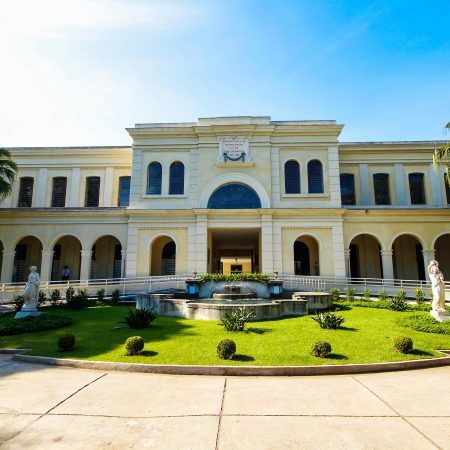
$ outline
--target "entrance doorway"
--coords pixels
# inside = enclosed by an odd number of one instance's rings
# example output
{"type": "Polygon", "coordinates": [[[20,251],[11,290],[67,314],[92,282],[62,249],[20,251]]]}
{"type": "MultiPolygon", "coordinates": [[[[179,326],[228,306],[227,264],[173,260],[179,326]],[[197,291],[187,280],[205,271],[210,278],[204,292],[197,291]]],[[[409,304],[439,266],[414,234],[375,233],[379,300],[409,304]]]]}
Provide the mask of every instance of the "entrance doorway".
{"type": "Polygon", "coordinates": [[[236,273],[247,273],[260,272],[260,247],[261,243],[260,236],[260,229],[248,228],[243,229],[231,228],[209,229],[208,234],[208,271],[212,273],[221,273],[225,274],[236,273]]]}

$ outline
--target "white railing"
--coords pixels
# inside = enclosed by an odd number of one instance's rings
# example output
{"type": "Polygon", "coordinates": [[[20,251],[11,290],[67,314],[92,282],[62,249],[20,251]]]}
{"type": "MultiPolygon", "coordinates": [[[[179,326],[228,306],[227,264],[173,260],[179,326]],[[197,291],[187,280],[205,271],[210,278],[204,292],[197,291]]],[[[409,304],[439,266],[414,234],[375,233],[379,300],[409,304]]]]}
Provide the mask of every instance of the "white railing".
{"type": "MultiPolygon", "coordinates": [[[[185,280],[190,277],[187,275],[171,275],[169,276],[152,276],[132,278],[101,279],[85,280],[80,280],[41,282],[39,290],[47,294],[56,289],[60,291],[62,297],[64,298],[66,290],[70,287],[74,289],[86,289],[91,297],[96,294],[98,290],[104,289],[106,296],[110,296],[114,290],[119,289],[122,296],[140,293],[147,293],[161,290],[174,289],[185,289],[185,280]]],[[[0,283],[0,304],[12,302],[14,296],[22,294],[26,283],[23,282],[19,283],[0,283]]]]}
{"type": "MultiPolygon", "coordinates": [[[[355,294],[362,294],[367,288],[374,296],[380,290],[385,290],[389,296],[403,288],[409,297],[413,297],[416,288],[423,288],[425,296],[429,296],[431,285],[429,281],[368,278],[333,277],[311,276],[278,275],[279,279],[284,280],[284,288],[289,290],[310,291],[328,291],[333,288],[338,288],[342,291],[347,287],[355,288],[355,294]]],[[[152,276],[132,278],[101,279],[87,280],[76,280],[64,282],[42,282],[39,289],[47,294],[57,288],[64,299],[66,290],[70,287],[77,289],[86,289],[91,296],[95,295],[99,289],[104,289],[106,296],[110,296],[114,290],[119,289],[122,296],[172,289],[186,289],[185,281],[191,275],[172,275],[168,276],[152,276]]],[[[26,283],[0,283],[0,304],[12,302],[14,296],[22,293],[26,283]]],[[[450,301],[450,283],[446,282],[446,299],[450,301]]]]}

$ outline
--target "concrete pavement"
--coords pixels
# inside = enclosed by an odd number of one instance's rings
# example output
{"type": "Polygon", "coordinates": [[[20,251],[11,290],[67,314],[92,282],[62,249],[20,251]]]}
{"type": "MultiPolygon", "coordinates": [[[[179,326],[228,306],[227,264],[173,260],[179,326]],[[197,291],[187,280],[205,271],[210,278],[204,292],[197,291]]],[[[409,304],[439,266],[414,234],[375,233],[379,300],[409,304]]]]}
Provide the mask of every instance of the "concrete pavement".
{"type": "Polygon", "coordinates": [[[239,377],[185,376],[101,371],[56,367],[15,362],[10,355],[0,355],[0,445],[1,449],[98,448],[118,449],[129,448],[183,449],[295,449],[299,448],[354,449],[450,449],[450,366],[411,371],[358,375],[295,377],[239,377]]]}

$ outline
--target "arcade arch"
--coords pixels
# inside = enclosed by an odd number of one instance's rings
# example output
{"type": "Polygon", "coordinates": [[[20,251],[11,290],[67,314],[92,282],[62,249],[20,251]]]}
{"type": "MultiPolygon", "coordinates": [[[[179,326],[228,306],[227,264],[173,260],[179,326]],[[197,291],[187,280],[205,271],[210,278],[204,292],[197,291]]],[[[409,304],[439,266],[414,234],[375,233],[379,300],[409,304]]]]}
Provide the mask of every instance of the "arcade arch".
{"type": "Polygon", "coordinates": [[[29,272],[28,269],[31,265],[36,265],[38,269],[38,272],[40,272],[42,260],[42,254],[43,246],[41,241],[36,236],[25,236],[18,241],[14,248],[15,252],[11,282],[23,282],[27,280],[29,272]]]}
{"type": "Polygon", "coordinates": [[[122,246],[119,240],[115,236],[107,235],[99,238],[94,242],[91,249],[92,253],[91,256],[90,279],[120,278],[122,275],[122,246]]]}
{"type": "Polygon", "coordinates": [[[170,236],[160,236],[150,243],[150,276],[173,275],[176,273],[176,243],[170,236]]]}
{"type": "Polygon", "coordinates": [[[293,246],[294,260],[294,271],[295,275],[313,275],[317,276],[320,275],[319,246],[318,242],[313,236],[303,235],[296,239],[293,246]]]}
{"type": "Polygon", "coordinates": [[[349,246],[350,256],[350,276],[353,278],[383,278],[383,274],[381,256],[381,245],[377,238],[368,234],[361,234],[354,237],[351,241],[349,246]]]}
{"type": "Polygon", "coordinates": [[[394,279],[417,280],[425,280],[425,267],[423,253],[423,247],[418,238],[410,234],[401,234],[392,242],[394,279]]]}

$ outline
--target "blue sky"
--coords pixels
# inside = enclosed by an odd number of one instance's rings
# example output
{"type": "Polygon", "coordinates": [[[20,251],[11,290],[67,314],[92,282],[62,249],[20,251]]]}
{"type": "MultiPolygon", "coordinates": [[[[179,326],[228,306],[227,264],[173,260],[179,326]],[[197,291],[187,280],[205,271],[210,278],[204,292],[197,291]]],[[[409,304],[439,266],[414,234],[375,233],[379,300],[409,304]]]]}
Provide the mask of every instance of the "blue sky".
{"type": "Polygon", "coordinates": [[[199,117],[241,115],[270,115],[273,120],[334,119],[346,125],[341,136],[342,141],[415,140],[443,139],[442,127],[450,120],[450,2],[446,0],[417,1],[389,0],[366,1],[344,0],[265,1],[261,0],[193,1],[159,0],[1,0],[0,8],[0,146],[22,146],[119,145],[131,143],[125,129],[135,123],[193,121],[199,117]]]}

